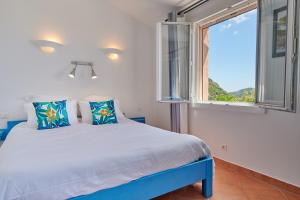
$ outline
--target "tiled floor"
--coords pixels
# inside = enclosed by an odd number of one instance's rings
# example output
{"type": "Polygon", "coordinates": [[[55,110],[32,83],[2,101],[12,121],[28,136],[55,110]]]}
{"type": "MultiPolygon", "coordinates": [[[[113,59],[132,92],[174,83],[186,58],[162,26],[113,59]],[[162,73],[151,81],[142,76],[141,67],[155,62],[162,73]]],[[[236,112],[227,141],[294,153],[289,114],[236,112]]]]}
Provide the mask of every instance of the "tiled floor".
{"type": "MultiPolygon", "coordinates": [[[[261,181],[257,179],[240,174],[237,172],[225,168],[221,166],[216,166],[216,174],[214,178],[214,193],[212,198],[209,199],[214,200],[300,200],[300,196],[295,195],[295,194],[279,189],[274,186],[261,181]]],[[[200,183],[193,186],[191,186],[178,190],[155,199],[156,200],[203,200],[204,198],[201,194],[201,183],[200,183]]]]}

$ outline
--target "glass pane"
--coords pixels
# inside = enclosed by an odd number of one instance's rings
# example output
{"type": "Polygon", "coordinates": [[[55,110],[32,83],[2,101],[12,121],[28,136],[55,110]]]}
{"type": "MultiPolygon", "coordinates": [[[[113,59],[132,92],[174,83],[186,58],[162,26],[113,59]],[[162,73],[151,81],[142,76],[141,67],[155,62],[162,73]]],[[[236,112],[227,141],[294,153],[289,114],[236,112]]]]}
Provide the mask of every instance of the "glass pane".
{"type": "Polygon", "coordinates": [[[280,107],[285,107],[285,87],[286,67],[287,33],[287,27],[288,21],[287,8],[288,0],[262,0],[260,3],[260,32],[259,57],[258,63],[259,65],[258,87],[259,91],[258,96],[258,103],[268,104],[280,107]]]}
{"type": "Polygon", "coordinates": [[[202,29],[203,77],[203,101],[240,102],[255,103],[255,87],[256,65],[256,46],[257,24],[257,8],[240,14],[232,18],[227,19],[221,22],[202,29]]]}
{"type": "Polygon", "coordinates": [[[161,101],[189,101],[189,77],[190,55],[190,25],[184,24],[162,24],[161,31],[161,61],[159,61],[161,65],[161,101]]]}

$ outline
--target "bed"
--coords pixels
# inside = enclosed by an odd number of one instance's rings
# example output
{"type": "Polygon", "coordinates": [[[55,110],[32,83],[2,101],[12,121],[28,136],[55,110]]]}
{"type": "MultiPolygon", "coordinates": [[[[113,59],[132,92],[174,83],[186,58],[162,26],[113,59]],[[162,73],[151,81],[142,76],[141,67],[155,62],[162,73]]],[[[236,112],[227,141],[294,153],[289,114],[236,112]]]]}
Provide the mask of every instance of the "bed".
{"type": "Polygon", "coordinates": [[[13,128],[0,149],[0,199],[28,199],[32,200],[39,199],[71,199],[76,200],[99,199],[131,199],[150,199],[193,183],[202,181],[203,195],[209,198],[212,194],[212,175],[213,163],[208,146],[200,139],[191,135],[177,134],[139,123],[124,118],[120,120],[118,124],[97,126],[80,123],[67,127],[39,131],[28,127],[24,122],[20,123],[13,128]]]}

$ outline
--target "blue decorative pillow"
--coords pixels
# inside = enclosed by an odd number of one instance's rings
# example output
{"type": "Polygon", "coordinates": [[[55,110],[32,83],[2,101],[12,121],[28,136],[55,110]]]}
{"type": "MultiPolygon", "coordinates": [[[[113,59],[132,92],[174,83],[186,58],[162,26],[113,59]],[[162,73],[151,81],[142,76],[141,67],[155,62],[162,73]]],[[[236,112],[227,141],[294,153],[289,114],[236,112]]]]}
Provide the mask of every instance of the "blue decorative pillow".
{"type": "Polygon", "coordinates": [[[62,101],[48,102],[34,102],[33,105],[35,108],[37,119],[38,126],[38,130],[47,129],[51,129],[60,127],[69,126],[70,125],[67,112],[66,105],[66,100],[62,101]]]}
{"type": "Polygon", "coordinates": [[[90,102],[90,106],[92,113],[92,115],[93,125],[95,125],[110,124],[117,123],[117,118],[115,113],[114,102],[113,100],[109,100],[111,101],[97,102],[90,102]]]}

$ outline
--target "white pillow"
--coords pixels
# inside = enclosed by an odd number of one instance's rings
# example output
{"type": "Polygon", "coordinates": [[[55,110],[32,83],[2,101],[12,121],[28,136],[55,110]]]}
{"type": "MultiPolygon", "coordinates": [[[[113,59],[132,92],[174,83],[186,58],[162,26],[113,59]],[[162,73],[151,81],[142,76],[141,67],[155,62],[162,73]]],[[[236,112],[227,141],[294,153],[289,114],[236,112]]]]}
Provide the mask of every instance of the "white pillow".
{"type": "Polygon", "coordinates": [[[79,102],[80,112],[81,112],[82,120],[83,123],[92,124],[92,114],[89,102],[97,102],[113,100],[114,102],[114,106],[116,114],[116,116],[118,120],[124,118],[126,118],[125,117],[121,111],[119,105],[119,101],[116,99],[111,98],[113,97],[101,97],[95,96],[91,98],[90,97],[85,99],[87,100],[81,101],[79,102]]]}
{"type": "MultiPolygon", "coordinates": [[[[68,115],[69,122],[71,125],[74,124],[78,123],[77,112],[77,101],[73,100],[67,100],[66,103],[66,108],[68,115]]],[[[27,122],[28,126],[33,128],[37,128],[37,118],[34,106],[33,107],[32,101],[31,103],[27,103],[24,105],[26,113],[27,113],[27,122]]],[[[45,101],[46,99],[41,99],[43,100],[33,101],[36,102],[41,102],[56,101],[60,101],[58,100],[52,100],[48,99],[49,100],[45,101]]]]}

